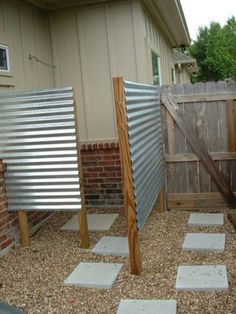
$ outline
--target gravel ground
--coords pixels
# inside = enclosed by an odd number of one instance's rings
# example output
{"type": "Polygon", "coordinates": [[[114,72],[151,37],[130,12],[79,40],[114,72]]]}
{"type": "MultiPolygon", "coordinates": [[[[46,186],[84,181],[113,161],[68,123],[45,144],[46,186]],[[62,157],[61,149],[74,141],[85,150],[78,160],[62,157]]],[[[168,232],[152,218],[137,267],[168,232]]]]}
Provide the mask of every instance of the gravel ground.
{"type": "MultiPolygon", "coordinates": [[[[178,313],[225,314],[236,314],[236,235],[232,226],[225,216],[225,227],[209,228],[187,227],[188,211],[174,211],[158,215],[155,211],[151,214],[144,228],[140,233],[140,242],[143,265],[143,271],[141,276],[130,276],[128,259],[124,257],[103,257],[79,248],[79,236],[77,232],[60,231],[60,227],[72,217],[72,213],[56,213],[41,230],[32,237],[30,249],[24,249],[17,245],[5,256],[0,259],[0,299],[18,307],[30,314],[38,313],[42,314],[105,313],[109,314],[116,313],[121,298],[168,299],[176,298],[178,305],[178,313]],[[190,265],[193,264],[227,264],[229,284],[230,288],[227,292],[176,292],[175,287],[176,274],[178,265],[190,265]],[[124,264],[117,281],[111,290],[99,289],[89,289],[64,286],[63,281],[81,261],[115,262],[124,264]],[[226,232],[226,253],[204,253],[182,252],[181,248],[184,237],[187,232],[226,232]]],[[[126,236],[125,223],[122,210],[99,210],[99,212],[117,212],[121,214],[108,232],[94,232],[90,233],[91,248],[103,235],[126,236]]]]}

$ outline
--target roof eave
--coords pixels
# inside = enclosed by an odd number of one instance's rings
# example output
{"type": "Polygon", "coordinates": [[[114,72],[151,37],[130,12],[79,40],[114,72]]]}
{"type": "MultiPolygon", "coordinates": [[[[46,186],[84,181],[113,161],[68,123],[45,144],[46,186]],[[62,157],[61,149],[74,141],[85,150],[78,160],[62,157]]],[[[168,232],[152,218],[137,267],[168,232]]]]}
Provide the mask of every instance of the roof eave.
{"type": "Polygon", "coordinates": [[[160,0],[149,0],[144,2],[150,4],[151,1],[156,9],[155,13],[159,16],[156,19],[162,31],[168,38],[173,48],[174,47],[189,46],[191,42],[187,24],[185,18],[181,4],[179,0],[164,0],[166,1],[160,0]]]}

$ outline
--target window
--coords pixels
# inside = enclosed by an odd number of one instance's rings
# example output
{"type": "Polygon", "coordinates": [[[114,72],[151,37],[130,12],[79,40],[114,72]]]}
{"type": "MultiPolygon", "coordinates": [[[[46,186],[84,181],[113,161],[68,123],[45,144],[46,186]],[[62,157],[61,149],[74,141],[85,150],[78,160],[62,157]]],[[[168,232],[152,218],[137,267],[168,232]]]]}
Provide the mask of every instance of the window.
{"type": "Polygon", "coordinates": [[[9,72],[10,71],[9,62],[9,50],[7,46],[0,45],[0,71],[5,71],[9,72]]]}
{"type": "Polygon", "coordinates": [[[175,69],[173,68],[171,68],[171,79],[173,84],[176,84],[175,69]]]}
{"type": "Polygon", "coordinates": [[[152,67],[153,83],[155,85],[160,85],[160,74],[159,61],[159,57],[157,53],[155,53],[152,49],[152,67]]]}

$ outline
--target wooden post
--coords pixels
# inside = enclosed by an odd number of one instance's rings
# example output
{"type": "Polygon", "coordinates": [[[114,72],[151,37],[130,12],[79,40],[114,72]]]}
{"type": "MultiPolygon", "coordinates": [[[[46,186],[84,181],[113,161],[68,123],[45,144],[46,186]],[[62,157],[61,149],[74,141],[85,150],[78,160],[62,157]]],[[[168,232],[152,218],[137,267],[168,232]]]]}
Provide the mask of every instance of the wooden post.
{"type": "Polygon", "coordinates": [[[21,242],[23,247],[28,247],[30,246],[29,231],[27,215],[27,213],[23,211],[18,211],[19,226],[20,230],[21,242]]]}
{"type": "Polygon", "coordinates": [[[235,152],[236,150],[236,146],[235,129],[235,123],[234,119],[235,119],[233,99],[227,99],[226,102],[227,121],[228,135],[228,144],[229,152],[235,152]]]}
{"type": "Polygon", "coordinates": [[[79,119],[78,108],[76,107],[76,103],[74,99],[74,105],[75,125],[76,133],[77,153],[77,160],[79,173],[80,185],[81,206],[81,208],[78,214],[78,220],[80,228],[80,246],[83,248],[89,248],[90,244],[89,240],[88,227],[87,217],[85,201],[84,190],[83,173],[82,168],[81,155],[81,151],[79,137],[79,123],[78,125],[79,119]]]}
{"type": "Polygon", "coordinates": [[[176,145],[175,140],[175,124],[173,119],[169,112],[166,109],[166,118],[167,128],[168,146],[168,151],[170,155],[174,155],[175,153],[175,149],[176,145]]]}
{"type": "Polygon", "coordinates": [[[157,205],[156,206],[158,212],[161,213],[166,211],[166,205],[167,207],[166,200],[166,196],[165,189],[163,186],[158,195],[157,201],[157,205]]]}
{"type": "Polygon", "coordinates": [[[126,218],[128,230],[128,234],[129,250],[130,260],[131,274],[137,275],[141,273],[141,259],[139,246],[138,239],[138,233],[136,213],[136,208],[134,192],[133,183],[131,163],[130,149],[129,144],[127,123],[125,102],[123,82],[123,78],[119,77],[117,78],[113,78],[114,94],[115,103],[117,120],[119,140],[119,146],[121,161],[122,176],[123,180],[124,202],[126,218]]]}

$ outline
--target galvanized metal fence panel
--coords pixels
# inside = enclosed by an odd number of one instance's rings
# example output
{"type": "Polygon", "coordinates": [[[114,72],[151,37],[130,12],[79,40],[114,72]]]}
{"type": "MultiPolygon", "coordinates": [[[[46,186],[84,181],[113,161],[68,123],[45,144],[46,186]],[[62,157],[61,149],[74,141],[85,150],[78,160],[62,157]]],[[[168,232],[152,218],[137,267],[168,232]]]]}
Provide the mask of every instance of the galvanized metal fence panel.
{"type": "Polygon", "coordinates": [[[0,157],[7,165],[7,171],[5,174],[5,180],[8,203],[8,209],[11,211],[35,211],[33,210],[62,211],[67,210],[78,211],[81,207],[80,189],[78,163],[76,134],[73,93],[72,87],[71,88],[58,89],[18,93],[9,93],[4,95],[0,95],[0,157]]]}
{"type": "Polygon", "coordinates": [[[160,107],[160,101],[159,88],[157,87],[125,81],[124,83],[126,106],[128,128],[131,158],[136,206],[137,216],[137,224],[139,229],[142,228],[147,218],[155,203],[157,196],[163,185],[164,179],[164,159],[161,122],[160,107]]]}

